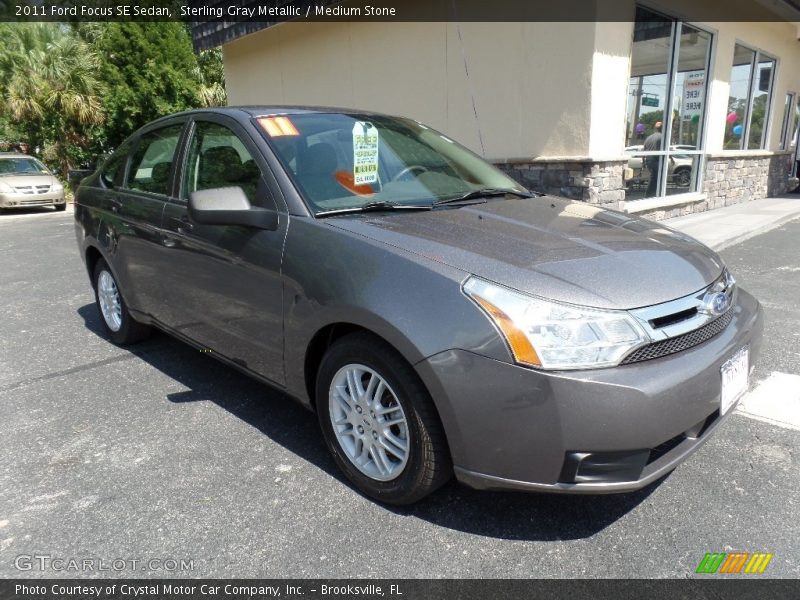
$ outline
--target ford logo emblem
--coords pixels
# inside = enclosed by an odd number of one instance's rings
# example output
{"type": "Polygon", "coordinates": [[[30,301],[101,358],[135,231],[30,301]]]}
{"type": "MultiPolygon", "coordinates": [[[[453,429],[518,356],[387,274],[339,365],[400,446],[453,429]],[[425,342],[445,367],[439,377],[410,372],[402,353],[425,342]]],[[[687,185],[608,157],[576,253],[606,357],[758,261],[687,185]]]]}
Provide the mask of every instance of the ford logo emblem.
{"type": "Polygon", "coordinates": [[[730,307],[730,298],[725,292],[715,292],[706,296],[704,303],[705,312],[715,315],[721,315],[730,307]]]}

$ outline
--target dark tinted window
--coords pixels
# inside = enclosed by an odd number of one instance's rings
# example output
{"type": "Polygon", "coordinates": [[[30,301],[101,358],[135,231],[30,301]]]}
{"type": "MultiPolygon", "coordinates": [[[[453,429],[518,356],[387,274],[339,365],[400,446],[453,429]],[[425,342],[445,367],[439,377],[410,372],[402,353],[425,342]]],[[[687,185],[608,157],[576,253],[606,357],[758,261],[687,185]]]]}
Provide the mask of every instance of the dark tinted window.
{"type": "Polygon", "coordinates": [[[164,195],[169,194],[170,172],[184,124],[177,124],[150,132],[142,136],[132,157],[127,184],[127,188],[164,195]]]}
{"type": "Polygon", "coordinates": [[[256,204],[256,190],[262,174],[251,154],[238,136],[231,130],[225,126],[209,122],[197,122],[188,156],[186,171],[183,181],[182,197],[186,200],[192,191],[236,186],[241,187],[252,204],[256,204]]]}
{"type": "Polygon", "coordinates": [[[124,170],[130,148],[130,144],[125,144],[119,148],[108,160],[104,166],[100,176],[102,181],[105,186],[111,188],[117,185],[121,185],[124,178],[124,170]]]}

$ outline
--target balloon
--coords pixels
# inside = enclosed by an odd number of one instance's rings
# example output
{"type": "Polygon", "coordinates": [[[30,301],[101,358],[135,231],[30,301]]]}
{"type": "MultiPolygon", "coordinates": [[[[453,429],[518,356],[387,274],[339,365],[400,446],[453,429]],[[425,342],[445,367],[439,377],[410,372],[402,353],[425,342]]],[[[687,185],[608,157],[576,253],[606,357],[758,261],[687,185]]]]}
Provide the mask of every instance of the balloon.
{"type": "Polygon", "coordinates": [[[638,134],[644,133],[646,126],[642,123],[637,123],[635,127],[635,132],[638,134]]]}
{"type": "Polygon", "coordinates": [[[734,123],[738,120],[738,116],[736,112],[731,112],[727,115],[726,120],[727,124],[732,124],[734,123]]]}
{"type": "Polygon", "coordinates": [[[743,129],[742,125],[737,125],[733,127],[732,131],[734,135],[739,136],[742,134],[743,129]]]}
{"type": "Polygon", "coordinates": [[[699,114],[694,114],[691,118],[691,122],[694,124],[698,124],[699,122],[700,117],[699,114]]]}

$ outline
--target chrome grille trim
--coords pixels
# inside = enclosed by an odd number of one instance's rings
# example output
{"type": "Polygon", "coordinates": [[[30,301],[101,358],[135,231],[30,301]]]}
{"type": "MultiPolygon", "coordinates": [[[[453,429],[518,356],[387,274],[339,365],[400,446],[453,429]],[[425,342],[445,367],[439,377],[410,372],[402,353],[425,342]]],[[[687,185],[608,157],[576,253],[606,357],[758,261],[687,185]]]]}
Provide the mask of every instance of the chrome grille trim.
{"type": "Polygon", "coordinates": [[[39,185],[15,186],[14,188],[15,192],[28,195],[35,194],[43,194],[48,193],[51,189],[51,185],[47,184],[39,185]]]}
{"type": "Polygon", "coordinates": [[[734,306],[736,302],[736,286],[735,281],[728,271],[724,270],[720,277],[707,287],[687,296],[661,304],[629,311],[654,342],[665,340],[683,335],[700,328],[722,316],[710,311],[706,303],[712,294],[723,293],[727,299],[728,307],[734,306]],[[653,323],[663,320],[669,321],[669,316],[687,313],[688,317],[662,327],[657,327],[653,323]]]}
{"type": "Polygon", "coordinates": [[[628,364],[650,360],[677,353],[698,345],[721,333],[731,322],[734,312],[734,307],[731,307],[726,313],[694,331],[675,337],[649,344],[639,348],[624,358],[620,364],[628,364]]]}
{"type": "Polygon", "coordinates": [[[651,338],[651,343],[640,346],[629,353],[619,364],[629,364],[658,358],[679,352],[700,344],[719,334],[732,321],[737,295],[737,289],[735,281],[726,268],[721,275],[710,285],[697,292],[678,299],[657,305],[628,311],[651,338]],[[727,303],[727,307],[722,314],[713,312],[717,305],[712,301],[716,299],[727,303]],[[663,322],[665,326],[656,326],[663,322]]]}

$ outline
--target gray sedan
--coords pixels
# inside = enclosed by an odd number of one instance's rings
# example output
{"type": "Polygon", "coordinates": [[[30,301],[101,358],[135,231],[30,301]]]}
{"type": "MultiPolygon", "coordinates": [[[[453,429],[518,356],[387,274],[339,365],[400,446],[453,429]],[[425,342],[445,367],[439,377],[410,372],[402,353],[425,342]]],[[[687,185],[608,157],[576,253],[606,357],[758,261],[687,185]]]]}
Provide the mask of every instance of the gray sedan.
{"type": "Polygon", "coordinates": [[[532,193],[448,137],[414,120],[352,110],[287,107],[247,107],[193,111],[159,119],[134,134],[77,190],[75,218],[77,238],[109,339],[120,345],[142,340],[154,326],[283,391],[317,413],[324,440],[337,464],[358,490],[385,503],[408,504],[426,496],[453,476],[472,487],[582,493],[618,492],[640,488],[672,470],[709,438],[746,390],[764,329],[758,301],[738,286],[718,255],[700,243],[659,224],[586,204],[532,193]]]}

